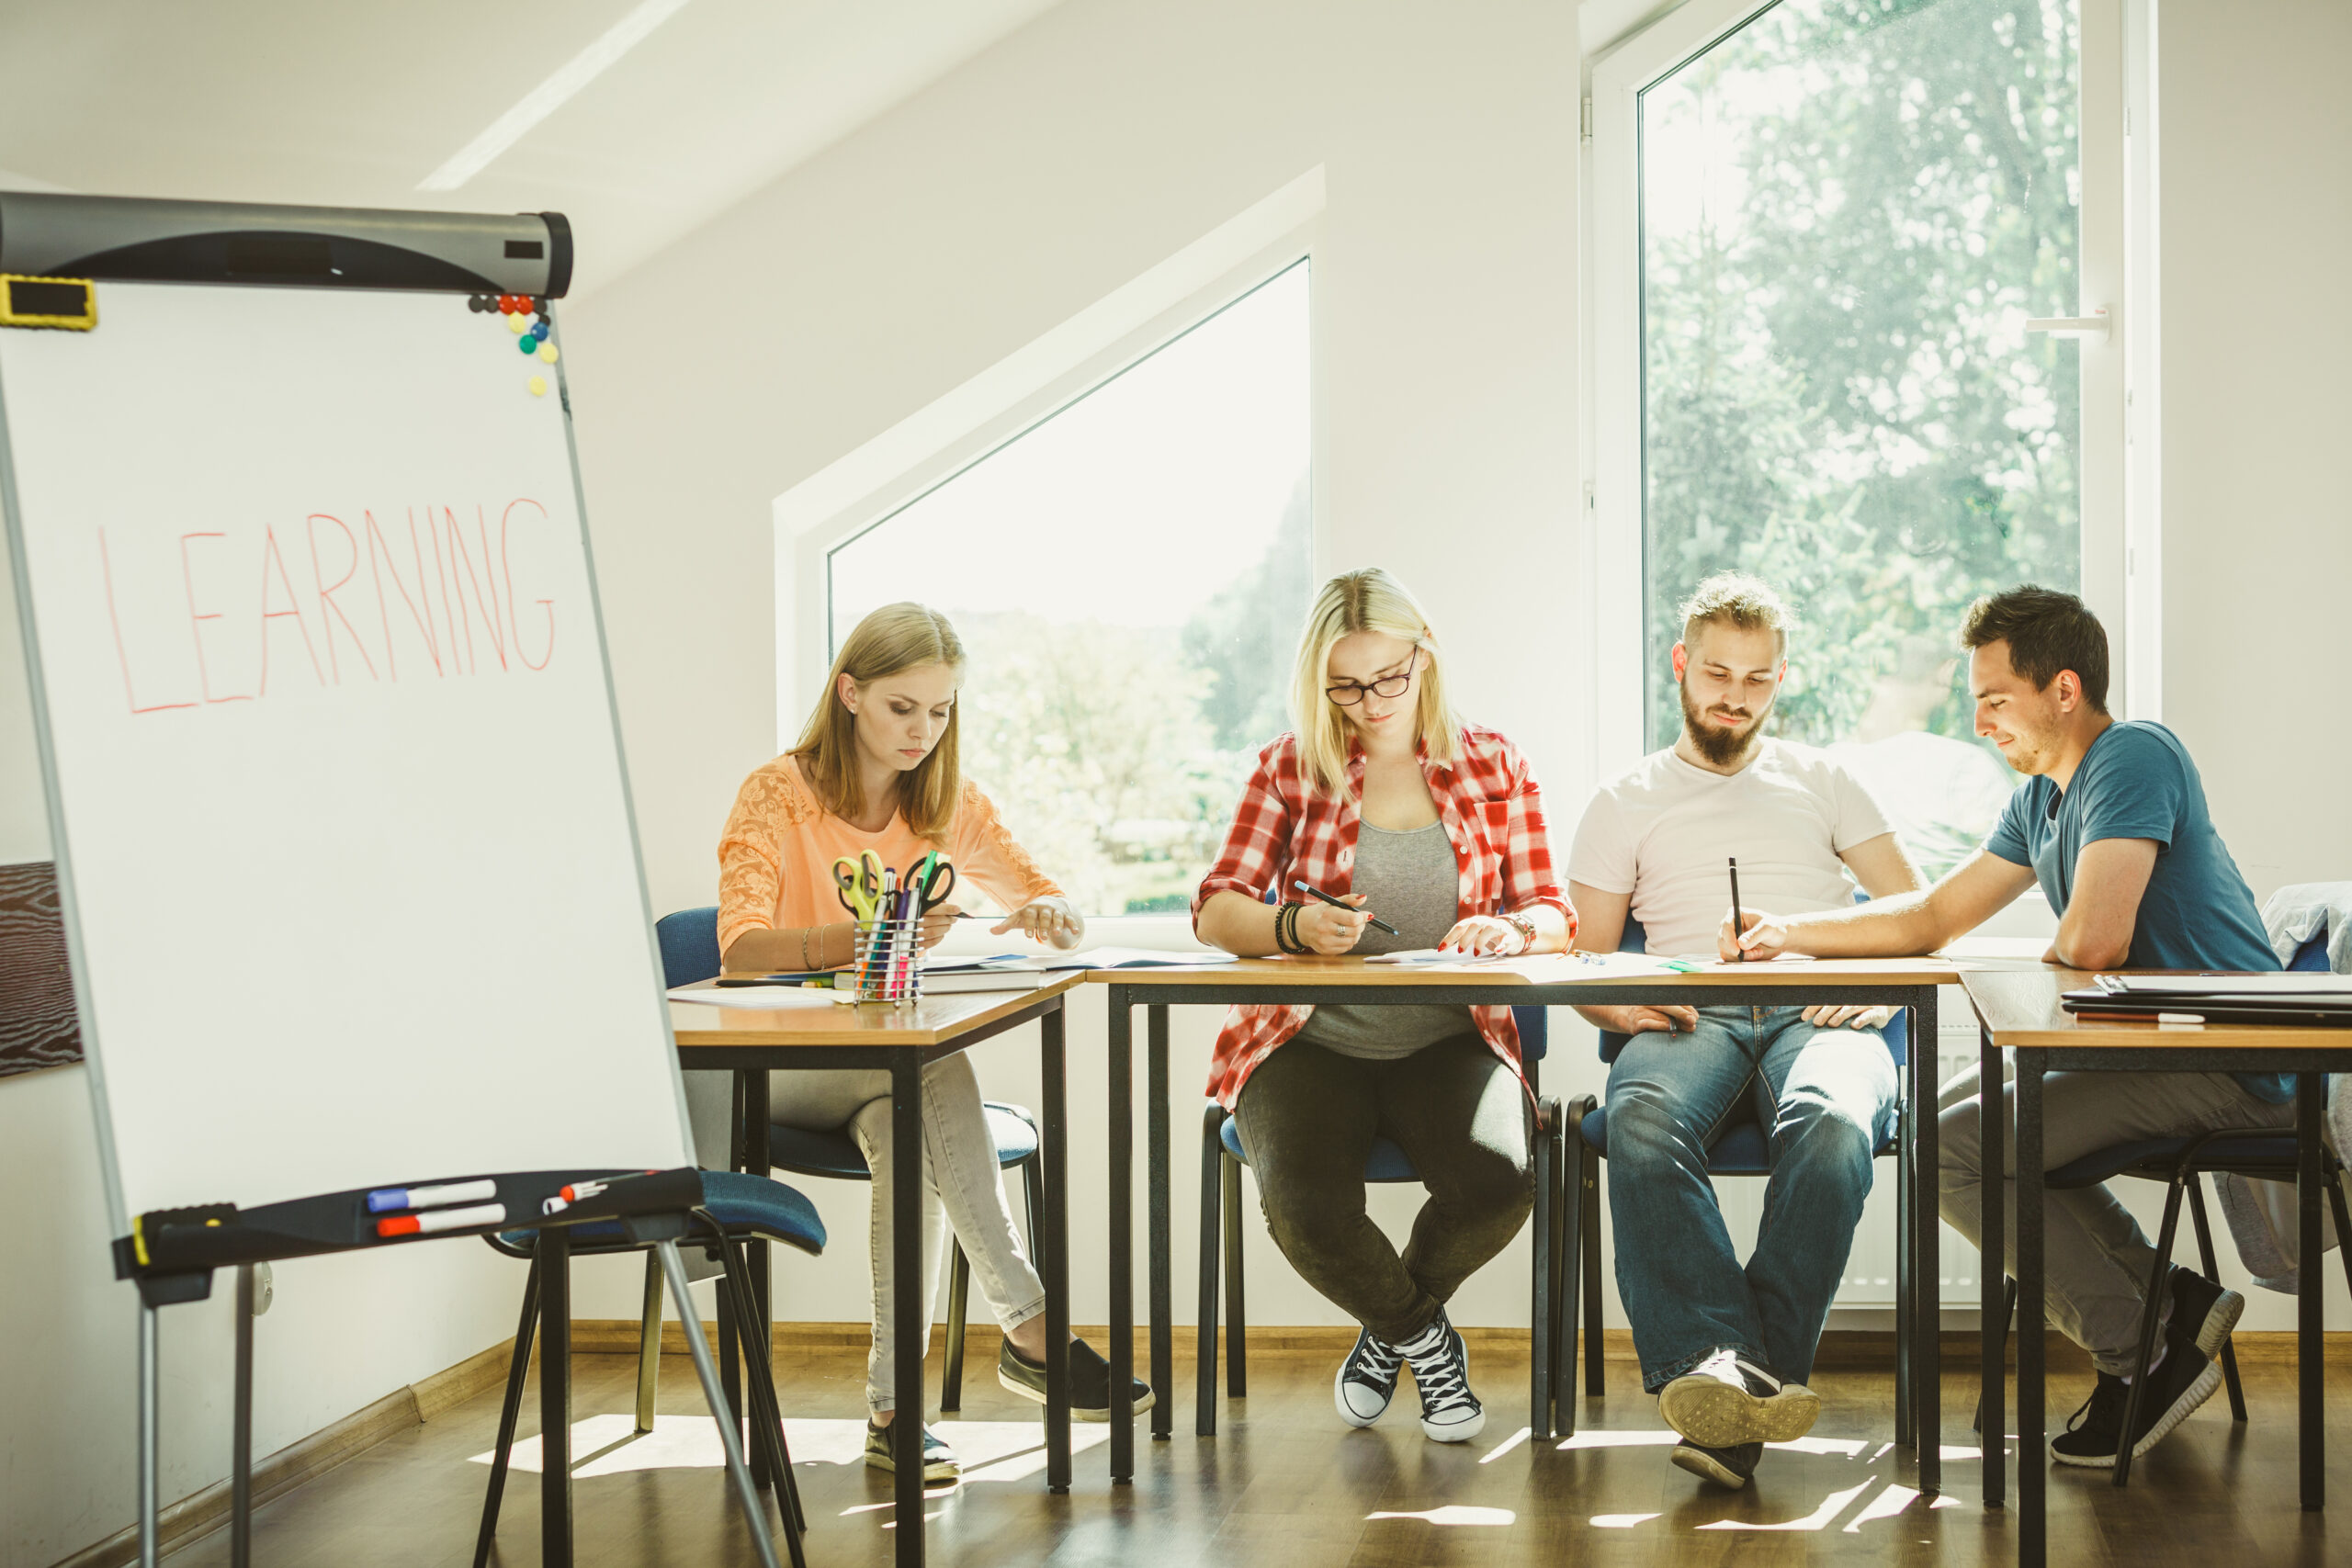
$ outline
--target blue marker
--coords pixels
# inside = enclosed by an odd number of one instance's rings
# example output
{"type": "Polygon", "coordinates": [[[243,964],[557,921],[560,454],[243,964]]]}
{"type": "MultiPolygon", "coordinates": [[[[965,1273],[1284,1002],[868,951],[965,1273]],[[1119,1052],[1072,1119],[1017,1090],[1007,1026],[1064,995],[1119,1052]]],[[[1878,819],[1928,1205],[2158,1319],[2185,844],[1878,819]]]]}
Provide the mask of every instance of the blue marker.
{"type": "Polygon", "coordinates": [[[409,1189],[389,1189],[370,1191],[367,1197],[367,1209],[371,1214],[407,1209],[424,1209],[457,1203],[481,1201],[497,1198],[496,1180],[485,1179],[409,1189]]]}

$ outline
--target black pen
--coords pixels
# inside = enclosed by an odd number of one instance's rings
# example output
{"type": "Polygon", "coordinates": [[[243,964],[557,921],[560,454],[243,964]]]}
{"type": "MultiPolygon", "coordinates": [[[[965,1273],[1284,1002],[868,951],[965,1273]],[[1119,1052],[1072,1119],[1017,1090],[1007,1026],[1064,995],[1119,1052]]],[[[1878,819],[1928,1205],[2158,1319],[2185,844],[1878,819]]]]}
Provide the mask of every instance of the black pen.
{"type": "MultiPolygon", "coordinates": [[[[1728,861],[1732,898],[1734,908],[1735,942],[1737,946],[1737,940],[1745,931],[1744,919],[1740,909],[1740,900],[1736,857],[1727,857],[1728,861]]],[[[1746,950],[1744,946],[1739,948],[1739,961],[1746,961],[1746,950]]]]}
{"type": "MultiPolygon", "coordinates": [[[[1340,899],[1317,888],[1302,879],[1295,879],[1295,887],[1330,906],[1351,912],[1362,912],[1340,899]]],[[[1396,929],[1368,914],[1366,918],[1370,925],[1392,936],[1400,936],[1396,929]]]]}

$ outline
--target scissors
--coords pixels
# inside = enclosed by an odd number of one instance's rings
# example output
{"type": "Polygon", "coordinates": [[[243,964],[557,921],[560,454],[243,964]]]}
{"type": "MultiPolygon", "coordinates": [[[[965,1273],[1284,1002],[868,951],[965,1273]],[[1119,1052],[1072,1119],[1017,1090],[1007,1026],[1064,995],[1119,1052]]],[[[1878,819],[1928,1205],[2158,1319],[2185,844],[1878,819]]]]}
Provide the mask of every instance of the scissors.
{"type": "Polygon", "coordinates": [[[847,857],[837,859],[832,869],[841,902],[859,922],[871,924],[875,919],[883,897],[883,863],[876,852],[863,851],[854,862],[847,857]]]}
{"type": "Polygon", "coordinates": [[[926,854],[910,868],[902,885],[915,892],[918,915],[925,915],[946,900],[952,893],[956,881],[956,874],[951,863],[935,851],[926,854]]]}

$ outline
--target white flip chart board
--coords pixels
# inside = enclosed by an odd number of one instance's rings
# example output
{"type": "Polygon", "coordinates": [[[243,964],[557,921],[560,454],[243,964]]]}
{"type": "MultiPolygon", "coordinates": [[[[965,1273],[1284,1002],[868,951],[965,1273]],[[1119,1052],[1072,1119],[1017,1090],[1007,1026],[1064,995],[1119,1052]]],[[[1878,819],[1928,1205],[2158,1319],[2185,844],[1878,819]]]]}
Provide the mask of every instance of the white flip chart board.
{"type": "Polygon", "coordinates": [[[693,1157],[637,850],[558,366],[528,359],[501,316],[469,309],[465,294],[99,281],[95,331],[0,330],[0,499],[7,500],[83,1017],[118,1235],[137,1213],[200,1202],[264,1203],[455,1173],[691,1165],[693,1157]]]}

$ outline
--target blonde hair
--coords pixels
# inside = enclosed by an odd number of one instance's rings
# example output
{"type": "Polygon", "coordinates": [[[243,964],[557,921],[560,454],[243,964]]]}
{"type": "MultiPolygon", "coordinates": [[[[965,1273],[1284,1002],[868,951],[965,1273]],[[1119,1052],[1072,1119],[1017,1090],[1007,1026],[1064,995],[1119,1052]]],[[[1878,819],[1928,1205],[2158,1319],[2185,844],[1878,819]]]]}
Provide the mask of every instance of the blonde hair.
{"type": "MultiPolygon", "coordinates": [[[[964,649],[946,617],[919,604],[904,602],[879,607],[862,618],[842,645],[817,705],[791,752],[824,808],[842,818],[855,818],[867,806],[855,761],[854,716],[840,697],[840,678],[845,674],[858,685],[926,665],[942,663],[960,671],[965,662],[964,649]]],[[[899,779],[899,807],[912,831],[923,839],[943,840],[952,823],[960,790],[958,748],[960,703],[951,704],[946,729],[928,756],[899,779]]]]}
{"type": "Polygon", "coordinates": [[[1681,639],[1688,647],[1701,625],[1726,623],[1743,630],[1770,629],[1775,633],[1778,651],[1784,658],[1796,615],[1776,590],[1759,579],[1736,570],[1724,570],[1706,577],[1679,608],[1683,623],[1681,639]]]}
{"type": "Polygon", "coordinates": [[[1426,614],[1409,591],[1381,569],[1372,568],[1336,576],[1322,586],[1308,613],[1295,659],[1290,704],[1297,732],[1302,770],[1309,788],[1337,795],[1345,786],[1349,734],[1343,710],[1328,697],[1329,652],[1346,636],[1369,631],[1410,642],[1418,650],[1419,695],[1415,717],[1419,736],[1431,760],[1450,762],[1456,753],[1461,724],[1445,697],[1440,648],[1426,614]]]}

